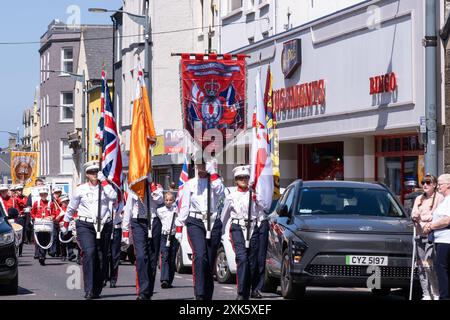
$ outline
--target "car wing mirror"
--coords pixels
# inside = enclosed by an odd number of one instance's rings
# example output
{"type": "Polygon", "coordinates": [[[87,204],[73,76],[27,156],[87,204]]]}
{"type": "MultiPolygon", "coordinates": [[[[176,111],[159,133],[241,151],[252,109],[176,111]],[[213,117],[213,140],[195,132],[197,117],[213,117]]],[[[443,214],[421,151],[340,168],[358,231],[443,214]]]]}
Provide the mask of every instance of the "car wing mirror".
{"type": "Polygon", "coordinates": [[[277,211],[278,215],[281,217],[290,217],[290,216],[287,205],[285,204],[281,204],[283,205],[280,205],[277,211]]]}

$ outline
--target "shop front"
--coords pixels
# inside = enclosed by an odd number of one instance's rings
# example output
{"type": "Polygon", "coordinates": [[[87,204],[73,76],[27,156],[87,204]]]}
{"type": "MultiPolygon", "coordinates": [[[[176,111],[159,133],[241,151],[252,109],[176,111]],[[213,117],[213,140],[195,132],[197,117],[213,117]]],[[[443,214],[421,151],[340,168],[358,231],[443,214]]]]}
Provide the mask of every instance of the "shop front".
{"type": "MultiPolygon", "coordinates": [[[[414,185],[418,186],[424,173],[424,144],[419,132],[420,123],[425,114],[425,56],[422,44],[424,25],[424,11],[423,2],[419,0],[403,1],[369,1],[233,52],[248,54],[248,104],[250,111],[255,104],[255,79],[259,68],[263,87],[266,81],[267,67],[271,69],[273,80],[273,104],[277,117],[280,141],[280,160],[281,184],[283,188],[296,179],[315,180],[330,179],[334,180],[379,181],[385,183],[402,201],[414,185]],[[375,3],[381,20],[375,27],[369,24],[370,8],[375,3]]],[[[438,171],[442,173],[442,141],[438,138],[438,171]]],[[[251,124],[251,111],[247,120],[251,124]]],[[[438,97],[438,109],[442,103],[438,97]]]]}

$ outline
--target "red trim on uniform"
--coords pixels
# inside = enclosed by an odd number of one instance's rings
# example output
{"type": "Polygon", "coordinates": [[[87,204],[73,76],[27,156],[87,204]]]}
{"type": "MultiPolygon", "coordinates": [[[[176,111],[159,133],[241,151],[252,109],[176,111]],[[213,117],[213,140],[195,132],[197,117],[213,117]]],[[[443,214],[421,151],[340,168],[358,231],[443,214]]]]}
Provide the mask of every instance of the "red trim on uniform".
{"type": "Polygon", "coordinates": [[[176,233],[182,233],[182,228],[184,227],[180,226],[176,226],[176,233]]]}
{"type": "Polygon", "coordinates": [[[218,179],[219,177],[220,179],[220,175],[216,173],[214,174],[212,174],[211,177],[211,181],[214,181],[218,179]]]}
{"type": "Polygon", "coordinates": [[[101,182],[101,186],[104,187],[108,185],[109,184],[108,181],[105,180],[101,182]]]}
{"type": "Polygon", "coordinates": [[[65,221],[63,225],[63,227],[67,229],[69,226],[69,222],[67,222],[65,221]]]}
{"type": "Polygon", "coordinates": [[[122,237],[127,238],[129,238],[129,231],[124,231],[123,230],[122,237]]]}

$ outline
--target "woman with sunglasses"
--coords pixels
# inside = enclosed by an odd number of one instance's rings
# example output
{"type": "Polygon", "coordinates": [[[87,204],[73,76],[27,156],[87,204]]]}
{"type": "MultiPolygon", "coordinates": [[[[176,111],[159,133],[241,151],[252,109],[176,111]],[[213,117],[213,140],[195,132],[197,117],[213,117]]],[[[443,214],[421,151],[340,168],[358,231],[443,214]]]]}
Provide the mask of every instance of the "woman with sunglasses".
{"type": "Polygon", "coordinates": [[[423,228],[425,234],[434,233],[434,244],[436,253],[435,262],[435,268],[437,276],[439,288],[439,300],[446,300],[450,299],[449,275],[450,261],[450,227],[449,229],[450,221],[450,174],[443,174],[439,176],[437,185],[440,193],[444,196],[444,200],[439,205],[433,213],[432,221],[427,223],[423,228]]]}
{"type": "Polygon", "coordinates": [[[427,174],[421,183],[422,184],[423,194],[417,197],[415,200],[412,212],[412,218],[415,224],[417,237],[415,238],[418,256],[418,262],[417,260],[420,281],[423,293],[423,297],[422,300],[437,300],[439,296],[436,275],[433,269],[434,249],[434,245],[428,242],[428,238],[423,229],[426,224],[432,221],[434,211],[444,198],[441,194],[437,192],[437,180],[435,176],[427,174]]]}

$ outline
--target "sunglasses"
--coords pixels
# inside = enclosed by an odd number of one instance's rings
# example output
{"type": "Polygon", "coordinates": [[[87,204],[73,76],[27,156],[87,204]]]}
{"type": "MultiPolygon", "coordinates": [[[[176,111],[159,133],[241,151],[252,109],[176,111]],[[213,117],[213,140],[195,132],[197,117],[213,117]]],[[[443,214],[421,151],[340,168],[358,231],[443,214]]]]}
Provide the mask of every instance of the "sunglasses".
{"type": "Polygon", "coordinates": [[[245,180],[250,178],[247,176],[238,176],[237,175],[236,180],[245,180]]]}
{"type": "Polygon", "coordinates": [[[430,180],[425,180],[421,181],[421,184],[424,185],[426,184],[427,185],[431,185],[432,183],[432,181],[430,180]]]}
{"type": "Polygon", "coordinates": [[[94,171],[87,171],[86,174],[94,175],[99,173],[98,172],[97,170],[96,170],[94,171]]]}

